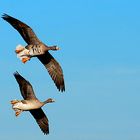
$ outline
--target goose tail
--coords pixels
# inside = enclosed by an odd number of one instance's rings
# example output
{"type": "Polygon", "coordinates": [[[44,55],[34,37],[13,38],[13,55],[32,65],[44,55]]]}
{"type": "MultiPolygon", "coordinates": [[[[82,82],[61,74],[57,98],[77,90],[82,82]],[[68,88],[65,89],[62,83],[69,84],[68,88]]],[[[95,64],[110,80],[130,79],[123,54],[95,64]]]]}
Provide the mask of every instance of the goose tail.
{"type": "Polygon", "coordinates": [[[19,45],[16,47],[15,53],[16,52],[18,58],[24,63],[26,63],[29,59],[30,61],[30,57],[29,50],[24,47],[25,46],[19,45]]]}

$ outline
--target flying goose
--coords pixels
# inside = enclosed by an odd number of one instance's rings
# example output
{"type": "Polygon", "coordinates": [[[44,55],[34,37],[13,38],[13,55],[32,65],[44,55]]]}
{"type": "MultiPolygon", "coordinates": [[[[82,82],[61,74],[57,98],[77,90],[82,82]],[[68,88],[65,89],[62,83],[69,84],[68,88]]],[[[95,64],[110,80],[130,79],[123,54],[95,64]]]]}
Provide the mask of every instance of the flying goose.
{"type": "Polygon", "coordinates": [[[11,101],[12,107],[15,112],[15,115],[18,116],[19,116],[21,112],[25,111],[29,111],[35,119],[43,133],[45,134],[49,134],[49,125],[47,116],[45,114],[41,108],[43,106],[48,103],[51,103],[55,101],[51,98],[50,98],[43,102],[40,102],[36,97],[31,84],[26,80],[17,72],[15,72],[14,75],[15,78],[17,82],[18,82],[22,97],[25,99],[23,100],[13,100],[11,101]]]}
{"type": "Polygon", "coordinates": [[[31,59],[33,57],[37,57],[45,67],[48,70],[49,74],[54,82],[59,91],[63,92],[64,90],[65,92],[65,88],[63,72],[61,67],[59,64],[54,58],[48,51],[51,50],[58,50],[60,49],[56,46],[48,46],[41,42],[37,37],[34,32],[29,26],[17,19],[10,16],[6,14],[5,14],[1,17],[5,20],[15,28],[20,34],[28,45],[24,47],[25,46],[18,45],[15,51],[17,54],[17,55],[22,61],[24,63],[31,59]]]}

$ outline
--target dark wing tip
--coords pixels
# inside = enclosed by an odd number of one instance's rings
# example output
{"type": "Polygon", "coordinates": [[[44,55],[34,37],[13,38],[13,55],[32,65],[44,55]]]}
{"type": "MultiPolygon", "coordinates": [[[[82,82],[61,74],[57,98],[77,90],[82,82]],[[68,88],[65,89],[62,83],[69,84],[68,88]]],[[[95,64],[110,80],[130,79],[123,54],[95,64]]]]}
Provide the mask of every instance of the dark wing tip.
{"type": "Polygon", "coordinates": [[[41,108],[33,110],[30,110],[30,112],[36,121],[38,125],[43,133],[45,135],[49,134],[49,122],[47,117],[41,108]]]}
{"type": "Polygon", "coordinates": [[[44,133],[44,135],[48,135],[49,133],[49,128],[46,129],[41,131],[44,133]]]}
{"type": "Polygon", "coordinates": [[[17,71],[13,73],[14,76],[18,83],[21,83],[18,81],[22,81],[20,80],[24,78],[22,77],[17,71]]]}
{"type": "Polygon", "coordinates": [[[61,87],[61,92],[65,92],[65,85],[62,89],[61,87]]]}
{"type": "Polygon", "coordinates": [[[44,122],[40,122],[42,123],[38,124],[40,128],[44,135],[48,135],[49,133],[49,124],[48,124],[44,122]]]}
{"type": "Polygon", "coordinates": [[[44,113],[43,111],[43,115],[40,111],[40,113],[37,114],[38,116],[40,114],[40,116],[44,115],[44,117],[41,119],[36,119],[37,122],[41,130],[44,134],[44,135],[48,135],[49,133],[49,125],[48,120],[45,114],[44,113]]]}
{"type": "Polygon", "coordinates": [[[28,84],[30,83],[26,80],[25,80],[17,71],[13,73],[14,76],[18,83],[21,84],[21,80],[22,81],[28,82],[28,84]]]}
{"type": "Polygon", "coordinates": [[[3,19],[5,20],[9,18],[10,18],[10,16],[4,13],[2,16],[3,19]]]}
{"type": "Polygon", "coordinates": [[[17,80],[17,77],[21,76],[20,75],[17,71],[13,73],[14,76],[17,80]]]}
{"type": "Polygon", "coordinates": [[[13,73],[14,76],[17,80],[17,77],[22,77],[17,71],[13,73]]]}
{"type": "Polygon", "coordinates": [[[12,74],[15,76],[20,75],[17,71],[12,74]]]}
{"type": "Polygon", "coordinates": [[[59,91],[64,92],[65,92],[65,84],[64,83],[60,85],[58,85],[56,84],[57,87],[59,91]]]}
{"type": "Polygon", "coordinates": [[[61,92],[65,92],[65,86],[63,74],[62,75],[60,74],[59,76],[58,72],[54,77],[53,75],[53,71],[49,71],[48,70],[49,74],[54,82],[54,83],[59,91],[61,92]]]}
{"type": "MultiPolygon", "coordinates": [[[[61,70],[61,74],[59,74],[59,72],[55,75],[57,76],[53,76],[53,75],[50,71],[49,73],[53,80],[57,88],[60,92],[64,92],[65,90],[65,85],[63,73],[62,69],[59,70],[61,70]]],[[[61,67],[60,66],[60,68],[61,68],[61,67]]]]}

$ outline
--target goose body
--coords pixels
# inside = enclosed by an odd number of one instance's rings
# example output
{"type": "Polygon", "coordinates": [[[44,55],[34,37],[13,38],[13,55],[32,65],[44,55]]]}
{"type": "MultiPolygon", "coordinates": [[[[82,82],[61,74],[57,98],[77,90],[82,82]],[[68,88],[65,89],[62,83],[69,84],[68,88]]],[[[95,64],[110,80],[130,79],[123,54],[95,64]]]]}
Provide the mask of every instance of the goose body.
{"type": "Polygon", "coordinates": [[[34,91],[33,90],[32,85],[17,72],[15,73],[14,74],[15,78],[17,82],[18,82],[22,97],[25,99],[23,100],[13,100],[11,101],[12,107],[15,112],[15,115],[18,116],[24,111],[29,111],[36,121],[40,128],[43,132],[45,134],[49,134],[49,125],[47,116],[45,114],[41,108],[43,106],[48,103],[51,103],[55,101],[51,98],[50,98],[43,102],[40,102],[35,95],[34,91]]]}
{"type": "Polygon", "coordinates": [[[14,101],[17,102],[13,104],[12,108],[14,109],[18,109],[23,111],[27,111],[35,109],[41,108],[44,104],[38,100],[23,100],[17,101],[19,100],[13,100],[12,102],[11,100],[11,105],[13,101],[14,103],[14,101]]]}
{"type": "Polygon", "coordinates": [[[58,50],[60,49],[56,46],[48,46],[44,44],[44,43],[39,40],[33,31],[29,26],[17,19],[6,14],[5,13],[2,17],[2,18],[14,27],[20,34],[27,44],[24,48],[24,46],[17,47],[15,51],[17,54],[17,55],[22,61],[24,63],[31,59],[33,57],[37,57],[40,61],[45,67],[48,70],[49,74],[54,82],[59,91],[63,92],[64,90],[65,92],[65,86],[63,72],[61,67],[59,64],[49,52],[49,50],[58,50]]]}

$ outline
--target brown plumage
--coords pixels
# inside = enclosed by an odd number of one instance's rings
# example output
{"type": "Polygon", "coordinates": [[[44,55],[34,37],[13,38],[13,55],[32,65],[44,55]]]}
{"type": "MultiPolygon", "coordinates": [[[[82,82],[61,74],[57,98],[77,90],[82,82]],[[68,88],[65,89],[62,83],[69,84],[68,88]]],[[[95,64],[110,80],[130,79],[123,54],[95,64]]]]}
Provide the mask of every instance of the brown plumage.
{"type": "Polygon", "coordinates": [[[37,99],[35,95],[31,84],[26,80],[25,80],[18,72],[14,73],[15,78],[19,85],[22,97],[25,99],[23,100],[12,100],[11,103],[13,106],[14,111],[15,109],[16,115],[17,116],[23,111],[29,111],[35,119],[43,133],[45,134],[49,134],[49,125],[47,116],[45,114],[41,108],[41,107],[47,103],[51,103],[55,101],[54,100],[50,98],[43,102],[41,102],[37,99]]]}
{"type": "MultiPolygon", "coordinates": [[[[31,57],[36,57],[40,60],[47,70],[48,70],[49,74],[54,82],[59,91],[63,92],[64,90],[65,92],[65,86],[63,72],[61,67],[57,61],[54,58],[48,51],[51,50],[56,50],[60,49],[56,46],[50,46],[50,47],[41,42],[37,37],[33,31],[29,26],[17,19],[10,16],[6,14],[5,14],[1,17],[5,20],[15,28],[20,34],[26,42],[28,45],[25,47],[28,51],[29,49],[30,54],[27,55],[28,58],[22,60],[24,63],[29,60],[30,60],[31,57]]],[[[18,53],[22,50],[17,50],[16,53],[18,53]]]]}

